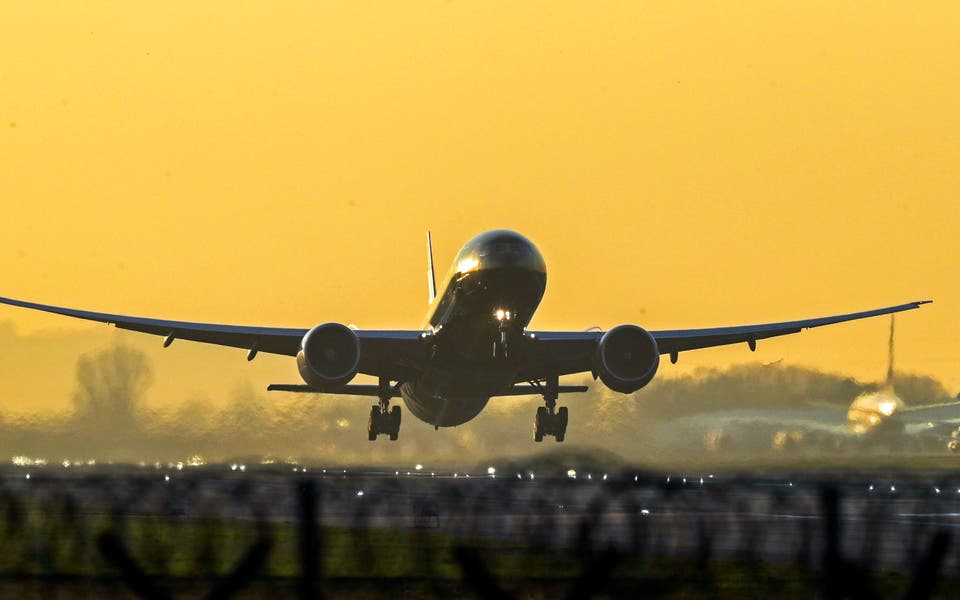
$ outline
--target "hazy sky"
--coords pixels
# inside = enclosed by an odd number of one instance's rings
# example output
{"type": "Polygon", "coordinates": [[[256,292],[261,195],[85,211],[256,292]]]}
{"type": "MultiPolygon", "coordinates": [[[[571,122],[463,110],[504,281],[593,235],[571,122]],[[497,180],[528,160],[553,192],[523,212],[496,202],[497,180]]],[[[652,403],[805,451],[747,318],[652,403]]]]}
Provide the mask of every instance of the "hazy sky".
{"type": "MultiPolygon", "coordinates": [[[[632,322],[652,328],[743,324],[859,310],[930,297],[936,304],[898,319],[898,366],[937,377],[960,391],[960,279],[956,266],[960,179],[960,10],[956,3],[728,2],[455,2],[8,2],[0,4],[0,295],[92,309],[167,318],[306,327],[331,319],[371,327],[419,327],[426,307],[424,230],[432,228],[439,271],[444,272],[460,244],[483,229],[508,226],[532,237],[548,261],[548,288],[535,328],[576,328],[632,322]]],[[[757,359],[810,365],[873,380],[884,377],[887,321],[879,319],[762,343],[754,356],[743,346],[685,354],[663,374],[757,359]]],[[[62,407],[73,385],[76,354],[112,340],[109,328],[3,307],[0,316],[23,336],[70,340],[48,360],[26,360],[15,342],[0,349],[0,410],[39,380],[45,388],[36,406],[62,407]]],[[[238,381],[297,380],[294,365],[247,366],[240,350],[191,351],[181,342],[161,354],[157,339],[148,338],[155,369],[154,397],[181,399],[199,389],[215,398],[238,381]]]]}

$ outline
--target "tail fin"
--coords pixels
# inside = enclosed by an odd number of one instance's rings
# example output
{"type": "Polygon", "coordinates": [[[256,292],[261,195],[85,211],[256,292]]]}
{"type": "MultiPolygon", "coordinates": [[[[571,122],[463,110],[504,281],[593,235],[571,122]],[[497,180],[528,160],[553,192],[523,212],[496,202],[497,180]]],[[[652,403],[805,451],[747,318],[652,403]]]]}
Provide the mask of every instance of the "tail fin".
{"type": "Polygon", "coordinates": [[[433,258],[431,234],[429,230],[427,232],[427,247],[428,269],[427,273],[428,283],[429,303],[433,303],[436,297],[437,292],[433,258]]]}
{"type": "Polygon", "coordinates": [[[888,345],[888,367],[886,379],[886,386],[892,389],[894,377],[894,326],[895,322],[893,314],[891,316],[890,331],[888,345]]]}

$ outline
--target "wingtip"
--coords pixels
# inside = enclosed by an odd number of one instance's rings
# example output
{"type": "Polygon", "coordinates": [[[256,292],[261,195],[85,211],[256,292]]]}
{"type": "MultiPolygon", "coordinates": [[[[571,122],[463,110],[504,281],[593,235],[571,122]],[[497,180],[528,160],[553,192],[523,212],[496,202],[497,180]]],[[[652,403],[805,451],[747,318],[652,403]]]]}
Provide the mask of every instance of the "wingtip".
{"type": "Polygon", "coordinates": [[[917,302],[917,304],[918,306],[926,304],[932,304],[934,300],[930,299],[926,299],[928,300],[921,300],[917,302]]]}

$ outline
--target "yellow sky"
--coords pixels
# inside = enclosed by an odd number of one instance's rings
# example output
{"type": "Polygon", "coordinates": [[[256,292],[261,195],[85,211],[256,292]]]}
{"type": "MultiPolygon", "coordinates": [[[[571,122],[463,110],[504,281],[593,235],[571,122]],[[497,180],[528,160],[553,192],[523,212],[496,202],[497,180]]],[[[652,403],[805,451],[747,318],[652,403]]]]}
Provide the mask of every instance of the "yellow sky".
{"type": "MultiPolygon", "coordinates": [[[[432,228],[439,272],[468,237],[493,226],[517,229],[536,241],[548,261],[548,289],[535,328],[581,328],[631,322],[652,328],[737,324],[832,314],[930,297],[937,302],[898,321],[898,363],[904,369],[935,375],[960,391],[960,280],[956,266],[960,179],[960,10],[954,2],[924,3],[752,2],[454,2],[83,2],[0,3],[0,295],[145,316],[251,324],[305,326],[332,319],[368,327],[417,327],[425,310],[423,230],[432,228]]],[[[780,359],[878,380],[884,373],[886,323],[883,319],[762,343],[756,356],[741,347],[690,353],[665,374],[756,359],[780,359]]],[[[162,391],[176,397],[248,374],[240,352],[236,371],[190,373],[203,365],[159,366],[157,377],[181,382],[162,391]]],[[[74,355],[54,364],[33,364],[6,375],[0,391],[41,379],[71,389],[74,355]]],[[[102,327],[2,307],[0,317],[25,334],[102,327]]],[[[13,361],[16,347],[0,348],[0,361],[13,361]]]]}

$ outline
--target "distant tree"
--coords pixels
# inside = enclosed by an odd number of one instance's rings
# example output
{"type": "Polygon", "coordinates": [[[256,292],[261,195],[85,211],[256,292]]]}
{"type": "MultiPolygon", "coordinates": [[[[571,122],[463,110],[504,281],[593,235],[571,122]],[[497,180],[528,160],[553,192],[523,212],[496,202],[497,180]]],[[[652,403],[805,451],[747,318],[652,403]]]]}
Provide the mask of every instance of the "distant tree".
{"type": "Polygon", "coordinates": [[[929,376],[907,373],[895,373],[893,380],[893,385],[895,393],[910,405],[936,404],[950,401],[951,397],[949,392],[939,380],[929,376]]]}
{"type": "Polygon", "coordinates": [[[147,356],[140,351],[126,345],[117,345],[106,349],[82,355],[78,360],[76,369],[77,387],[74,396],[75,415],[78,419],[108,427],[130,427],[136,425],[138,412],[142,407],[142,399],[152,380],[152,375],[147,356]]]}

